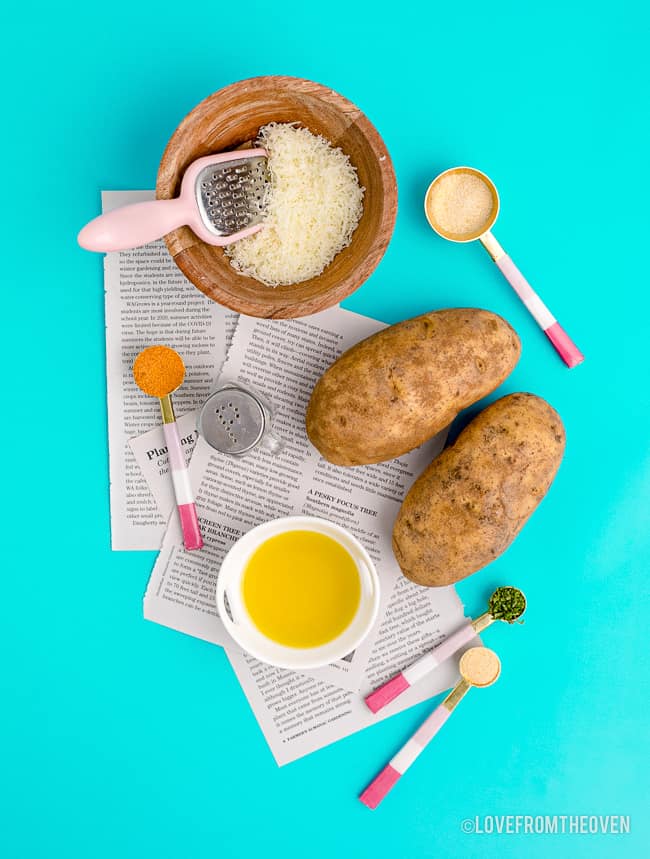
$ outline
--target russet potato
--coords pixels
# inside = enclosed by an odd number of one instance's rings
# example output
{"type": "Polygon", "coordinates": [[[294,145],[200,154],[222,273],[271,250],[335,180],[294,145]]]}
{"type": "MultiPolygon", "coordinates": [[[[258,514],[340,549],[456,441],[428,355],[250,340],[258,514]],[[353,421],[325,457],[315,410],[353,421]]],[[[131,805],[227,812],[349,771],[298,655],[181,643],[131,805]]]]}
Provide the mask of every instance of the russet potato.
{"type": "Polygon", "coordinates": [[[493,391],[512,371],[520,356],[520,341],[512,327],[498,315],[484,310],[468,308],[435,311],[393,325],[360,342],[343,354],[322,376],[313,390],[306,414],[307,435],[324,458],[337,465],[354,466],[390,460],[415,448],[447,426],[459,412],[493,391]]]}
{"type": "Polygon", "coordinates": [[[419,585],[444,586],[457,582],[487,565],[508,548],[547,492],[561,463],[565,447],[565,432],[559,415],[545,400],[532,394],[517,393],[499,399],[482,411],[460,434],[454,444],[442,452],[413,484],[402,505],[393,529],[393,551],[404,575],[419,585]]]}

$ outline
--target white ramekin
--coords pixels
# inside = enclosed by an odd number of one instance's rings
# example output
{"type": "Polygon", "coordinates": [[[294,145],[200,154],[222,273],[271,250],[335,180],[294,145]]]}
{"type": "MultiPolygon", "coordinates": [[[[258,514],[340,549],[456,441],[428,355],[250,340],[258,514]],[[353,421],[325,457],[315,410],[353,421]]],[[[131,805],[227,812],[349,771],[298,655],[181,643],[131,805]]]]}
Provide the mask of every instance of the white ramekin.
{"type": "Polygon", "coordinates": [[[366,550],[356,538],[341,526],[320,518],[307,516],[292,516],[269,521],[254,528],[241,537],[231,548],[222,562],[217,584],[216,598],[219,615],[227,631],[241,648],[259,660],[278,667],[294,670],[322,667],[351,653],[365,638],[376,621],[379,607],[380,586],[377,571],[366,550]],[[309,530],[330,536],[346,549],[357,564],[361,586],[361,598],[356,614],[344,631],[332,641],[318,647],[308,648],[293,648],[282,645],[268,638],[258,630],[247,611],[243,601],[241,582],[243,573],[251,555],[260,545],[273,536],[292,530],[309,530]]]}

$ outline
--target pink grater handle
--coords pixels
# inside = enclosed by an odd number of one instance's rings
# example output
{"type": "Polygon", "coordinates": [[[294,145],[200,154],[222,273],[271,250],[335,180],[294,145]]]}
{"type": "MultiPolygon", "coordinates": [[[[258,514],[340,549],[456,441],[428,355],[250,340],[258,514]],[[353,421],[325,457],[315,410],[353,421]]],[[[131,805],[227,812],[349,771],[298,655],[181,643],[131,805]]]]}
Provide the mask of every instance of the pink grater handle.
{"type": "Polygon", "coordinates": [[[450,656],[475,637],[476,633],[470,620],[434,648],[425,654],[401,672],[368,695],[364,700],[371,712],[376,713],[433,670],[450,656]]]}
{"type": "Polygon", "coordinates": [[[168,449],[170,469],[183,535],[185,550],[193,550],[202,548],[203,542],[189,477],[189,473],[186,465],[176,421],[163,424],[164,434],[168,449]]]}
{"type": "Polygon", "coordinates": [[[87,224],[79,233],[78,240],[80,246],[90,251],[103,252],[119,251],[139,247],[157,239],[190,222],[194,213],[192,205],[182,198],[171,200],[161,200],[142,202],[123,207],[99,216],[87,224]]]}
{"type": "Polygon", "coordinates": [[[584,361],[584,356],[562,328],[550,311],[508,255],[505,254],[495,259],[496,264],[536,321],[545,333],[562,359],[569,368],[573,368],[584,361]]]}
{"type": "Polygon", "coordinates": [[[396,783],[409,768],[440,729],[450,716],[450,711],[441,703],[422,724],[416,732],[361,794],[359,798],[361,802],[371,809],[375,809],[396,783]]]}

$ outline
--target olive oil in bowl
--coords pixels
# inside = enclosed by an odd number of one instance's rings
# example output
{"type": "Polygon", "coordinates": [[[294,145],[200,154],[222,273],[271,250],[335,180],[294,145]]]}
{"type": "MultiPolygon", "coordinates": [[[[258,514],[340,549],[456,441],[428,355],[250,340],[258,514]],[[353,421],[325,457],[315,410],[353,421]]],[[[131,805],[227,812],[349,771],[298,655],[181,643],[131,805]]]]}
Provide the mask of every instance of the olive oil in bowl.
{"type": "Polygon", "coordinates": [[[336,540],[325,534],[310,530],[289,530],[272,537],[258,546],[249,559],[243,573],[241,585],[243,603],[254,625],[264,636],[286,647],[297,648],[310,648],[319,647],[337,638],[350,625],[358,610],[361,598],[361,583],[357,563],[345,548],[336,540]]]}
{"type": "Polygon", "coordinates": [[[380,580],[372,559],[363,544],[342,526],[319,517],[296,515],[264,522],[245,533],[232,545],[221,563],[216,586],[216,604],[219,620],[229,635],[244,651],[263,662],[288,670],[302,670],[321,667],[345,658],[355,651],[376,623],[380,601],[380,580]]]}

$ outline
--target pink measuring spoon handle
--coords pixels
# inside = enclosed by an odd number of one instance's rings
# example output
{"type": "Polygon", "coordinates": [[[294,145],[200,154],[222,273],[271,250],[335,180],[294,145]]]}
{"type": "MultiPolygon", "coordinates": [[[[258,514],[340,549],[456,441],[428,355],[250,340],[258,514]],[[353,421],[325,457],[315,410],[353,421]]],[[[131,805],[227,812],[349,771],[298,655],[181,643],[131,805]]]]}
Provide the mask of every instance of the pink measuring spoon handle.
{"type": "Polygon", "coordinates": [[[96,217],[81,230],[78,236],[80,246],[90,251],[103,252],[121,251],[141,246],[158,239],[181,226],[189,223],[193,213],[192,208],[183,198],[170,200],[147,201],[126,206],[96,217]]]}
{"type": "Polygon", "coordinates": [[[176,422],[163,423],[164,434],[168,450],[170,468],[183,536],[185,550],[193,550],[202,548],[203,544],[196,508],[184,455],[176,422]]]}
{"type": "Polygon", "coordinates": [[[440,704],[380,773],[365,789],[359,797],[360,801],[370,809],[375,809],[387,794],[412,764],[444,724],[450,716],[450,712],[444,704],[440,704]]]}
{"type": "Polygon", "coordinates": [[[508,255],[505,254],[494,259],[496,264],[550,341],[562,359],[569,368],[575,367],[584,361],[584,356],[573,342],[529,283],[508,255]]]}
{"type": "Polygon", "coordinates": [[[364,698],[366,704],[373,713],[378,712],[456,652],[465,644],[472,640],[477,635],[471,623],[473,622],[469,621],[449,636],[442,642],[364,698]]]}

